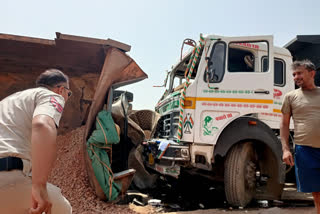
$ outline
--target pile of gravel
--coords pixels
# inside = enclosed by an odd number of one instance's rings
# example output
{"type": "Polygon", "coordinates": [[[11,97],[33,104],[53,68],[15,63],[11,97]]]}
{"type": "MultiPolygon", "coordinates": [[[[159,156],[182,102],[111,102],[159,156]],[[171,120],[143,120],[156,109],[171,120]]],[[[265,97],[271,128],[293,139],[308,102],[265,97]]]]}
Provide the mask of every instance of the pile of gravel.
{"type": "Polygon", "coordinates": [[[49,177],[49,182],[61,188],[63,195],[68,199],[71,204],[73,209],[73,213],[78,214],[88,214],[99,213],[103,214],[112,213],[137,213],[130,209],[128,205],[118,205],[102,201],[96,197],[91,187],[90,187],[88,178],[85,169],[83,154],[83,144],[82,140],[84,133],[84,126],[58,137],[57,141],[58,147],[58,157],[50,176],[49,177]]]}

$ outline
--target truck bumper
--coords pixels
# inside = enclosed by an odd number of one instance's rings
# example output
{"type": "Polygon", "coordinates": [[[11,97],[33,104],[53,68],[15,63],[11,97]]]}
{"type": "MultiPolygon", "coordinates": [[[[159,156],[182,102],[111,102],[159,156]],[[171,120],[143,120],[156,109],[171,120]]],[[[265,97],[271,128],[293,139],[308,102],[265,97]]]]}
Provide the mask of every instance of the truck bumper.
{"type": "Polygon", "coordinates": [[[169,175],[177,178],[180,174],[180,166],[182,162],[190,162],[190,148],[188,144],[178,143],[170,141],[163,139],[158,139],[156,140],[152,140],[144,143],[144,149],[145,165],[150,168],[162,174],[169,175]]]}

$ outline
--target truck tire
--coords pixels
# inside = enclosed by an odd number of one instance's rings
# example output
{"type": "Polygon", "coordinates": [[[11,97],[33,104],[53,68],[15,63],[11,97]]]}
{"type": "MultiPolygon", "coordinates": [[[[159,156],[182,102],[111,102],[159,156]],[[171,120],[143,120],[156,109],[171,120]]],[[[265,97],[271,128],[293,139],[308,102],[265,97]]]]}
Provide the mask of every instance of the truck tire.
{"type": "Polygon", "coordinates": [[[255,171],[256,169],[257,157],[256,153],[251,142],[247,142],[243,143],[239,143],[232,147],[227,155],[225,163],[224,181],[225,185],[225,192],[226,198],[229,204],[233,206],[238,206],[245,207],[252,199],[255,193],[256,187],[256,175],[255,171]]]}

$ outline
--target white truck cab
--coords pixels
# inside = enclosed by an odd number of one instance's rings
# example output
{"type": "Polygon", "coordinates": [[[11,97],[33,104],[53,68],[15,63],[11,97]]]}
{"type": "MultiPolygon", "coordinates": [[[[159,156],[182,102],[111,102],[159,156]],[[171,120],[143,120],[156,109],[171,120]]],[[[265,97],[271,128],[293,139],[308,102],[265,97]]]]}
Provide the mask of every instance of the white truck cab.
{"type": "Polygon", "coordinates": [[[224,182],[227,201],[232,205],[239,206],[246,206],[253,198],[278,199],[281,195],[283,185],[285,181],[285,166],[282,162],[282,153],[280,140],[278,139],[281,114],[280,110],[284,96],[288,92],[295,89],[291,68],[292,58],[291,54],[287,49],[273,46],[273,36],[226,37],[215,35],[204,36],[198,52],[199,56],[197,62],[193,54],[189,52],[175,65],[169,73],[170,78],[167,90],[158,103],[155,109],[162,115],[153,138],[147,142],[145,152],[145,165],[162,174],[178,177],[181,170],[199,170],[199,175],[205,171],[211,172],[214,179],[224,182]],[[194,60],[192,73],[188,67],[190,60],[194,60]],[[182,137],[177,137],[180,128],[182,137]]]}

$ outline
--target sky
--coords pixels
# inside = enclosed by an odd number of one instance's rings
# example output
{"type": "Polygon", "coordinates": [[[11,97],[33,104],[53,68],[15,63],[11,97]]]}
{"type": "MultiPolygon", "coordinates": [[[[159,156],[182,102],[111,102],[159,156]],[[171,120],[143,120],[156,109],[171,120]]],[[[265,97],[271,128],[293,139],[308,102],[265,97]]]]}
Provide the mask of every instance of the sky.
{"type": "Polygon", "coordinates": [[[128,54],[132,57],[148,76],[149,78],[121,89],[134,93],[133,109],[153,109],[166,88],[152,87],[163,84],[166,72],[177,62],[180,56],[182,42],[186,37],[199,41],[200,33],[228,36],[274,35],[274,46],[283,46],[298,35],[309,35],[319,34],[320,12],[319,14],[320,0],[225,0],[221,1],[211,0],[192,1],[188,0],[105,0],[60,0],[50,1],[30,0],[26,1],[12,0],[0,0],[0,33],[27,36],[54,40],[56,31],[66,34],[104,39],[112,39],[131,45],[131,50],[128,54]]]}

